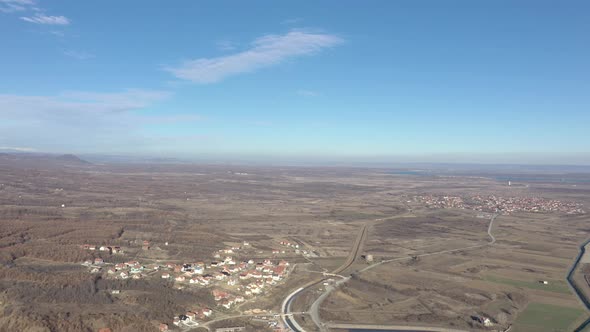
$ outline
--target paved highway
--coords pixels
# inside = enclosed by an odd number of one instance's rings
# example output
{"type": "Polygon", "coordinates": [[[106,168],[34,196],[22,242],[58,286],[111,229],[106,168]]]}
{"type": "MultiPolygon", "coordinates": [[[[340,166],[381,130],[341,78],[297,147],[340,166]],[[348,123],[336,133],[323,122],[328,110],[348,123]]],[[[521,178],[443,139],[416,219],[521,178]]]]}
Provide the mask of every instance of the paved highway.
{"type": "MultiPolygon", "coordinates": [[[[292,302],[301,292],[318,284],[326,280],[331,276],[341,276],[338,274],[349,268],[353,264],[360,254],[362,245],[364,242],[367,236],[369,225],[375,222],[393,218],[395,217],[388,218],[382,218],[367,222],[362,226],[357,236],[349,254],[345,262],[330,273],[325,273],[323,278],[307,283],[287,296],[283,302],[281,312],[284,314],[283,319],[284,324],[296,332],[306,332],[301,326],[300,327],[294,319],[291,319],[287,316],[290,312],[290,306],[292,302]]],[[[315,319],[312,315],[314,322],[319,318],[316,310],[315,319]]]]}
{"type": "Polygon", "coordinates": [[[367,236],[369,224],[367,221],[362,227],[352,247],[351,251],[347,257],[347,260],[339,267],[331,272],[333,274],[337,274],[341,273],[347,269],[353,264],[360,254],[362,245],[367,236]]]}
{"type": "Polygon", "coordinates": [[[319,309],[321,304],[325,299],[333,290],[338,288],[339,286],[348,281],[351,277],[347,277],[337,282],[333,285],[327,286],[325,291],[314,301],[309,311],[309,313],[315,325],[319,328],[320,332],[324,332],[327,331],[325,324],[323,324],[319,315],[319,309]]]}
{"type": "MultiPolygon", "coordinates": [[[[210,328],[209,325],[222,321],[232,319],[253,317],[251,318],[260,317],[278,316],[278,314],[269,313],[267,314],[247,314],[228,316],[222,317],[209,321],[206,322],[196,327],[201,327],[206,329],[210,332],[210,328]]],[[[291,317],[294,315],[303,315],[308,313],[306,312],[292,312],[287,315],[286,315],[281,314],[281,316],[287,316],[291,317]]]]}
{"type": "Polygon", "coordinates": [[[373,331],[382,330],[385,332],[469,332],[464,330],[430,327],[418,327],[414,326],[394,325],[375,325],[353,324],[330,324],[329,327],[336,329],[342,329],[356,331],[373,331]]]}
{"type": "MultiPolygon", "coordinates": [[[[370,265],[365,268],[358,271],[360,273],[376,267],[389,262],[399,261],[412,259],[414,257],[422,257],[449,253],[479,248],[495,244],[496,239],[492,233],[494,222],[498,215],[499,214],[495,214],[490,218],[490,222],[487,231],[490,241],[484,244],[468,246],[465,247],[423,254],[412,256],[408,256],[391,259],[370,265]]],[[[319,308],[324,299],[336,288],[350,280],[350,277],[347,277],[339,281],[332,287],[327,287],[326,289],[311,306],[309,313],[312,319],[321,332],[327,331],[327,327],[323,323],[319,315],[319,308]]],[[[357,252],[353,255],[359,255],[358,249],[364,241],[363,236],[366,236],[366,229],[363,229],[360,236],[355,244],[357,252]]],[[[352,263],[348,264],[348,260],[343,266],[348,265],[344,270],[349,267],[352,263]]],[[[430,327],[421,328],[423,327],[418,327],[418,329],[426,330],[430,327]]],[[[435,329],[435,331],[443,331],[446,329],[435,329]]]]}

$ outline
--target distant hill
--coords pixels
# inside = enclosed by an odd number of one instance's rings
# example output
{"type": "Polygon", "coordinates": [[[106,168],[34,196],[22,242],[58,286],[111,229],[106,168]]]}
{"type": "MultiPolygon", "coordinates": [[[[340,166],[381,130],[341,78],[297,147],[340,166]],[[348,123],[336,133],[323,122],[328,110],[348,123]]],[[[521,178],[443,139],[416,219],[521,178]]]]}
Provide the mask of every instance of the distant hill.
{"type": "Polygon", "coordinates": [[[152,157],[146,156],[124,155],[113,155],[91,154],[85,154],[81,156],[84,160],[88,161],[93,164],[161,164],[181,164],[192,163],[188,160],[168,157],[152,157]]]}
{"type": "Polygon", "coordinates": [[[87,165],[91,163],[87,161],[82,159],[75,155],[71,154],[65,154],[63,155],[62,155],[55,157],[55,159],[66,163],[73,164],[83,164],[87,165]]]}
{"type": "Polygon", "coordinates": [[[40,166],[58,167],[67,166],[83,166],[92,165],[91,163],[72,154],[56,155],[52,154],[30,153],[8,153],[0,152],[0,162],[1,164],[25,167],[31,167],[36,168],[40,166]]]}

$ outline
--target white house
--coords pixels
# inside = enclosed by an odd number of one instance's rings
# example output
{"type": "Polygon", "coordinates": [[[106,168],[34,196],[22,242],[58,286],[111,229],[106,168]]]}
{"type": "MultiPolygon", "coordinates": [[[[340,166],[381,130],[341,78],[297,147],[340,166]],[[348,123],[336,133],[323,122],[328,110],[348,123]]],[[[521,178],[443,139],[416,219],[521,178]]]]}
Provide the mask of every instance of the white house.
{"type": "Polygon", "coordinates": [[[204,308],[202,311],[203,315],[207,317],[210,317],[212,314],[213,313],[211,309],[209,308],[204,308]]]}

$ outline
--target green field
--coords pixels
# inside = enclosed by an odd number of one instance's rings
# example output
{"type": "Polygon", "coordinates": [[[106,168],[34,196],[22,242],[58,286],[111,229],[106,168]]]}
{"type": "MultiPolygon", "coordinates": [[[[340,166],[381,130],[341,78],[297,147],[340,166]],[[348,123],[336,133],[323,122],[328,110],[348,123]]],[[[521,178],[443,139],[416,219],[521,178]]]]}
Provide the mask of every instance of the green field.
{"type": "Polygon", "coordinates": [[[538,303],[530,303],[523,312],[519,314],[514,324],[513,332],[561,332],[572,331],[577,323],[581,322],[580,318],[585,314],[582,309],[538,303]]]}
{"type": "Polygon", "coordinates": [[[496,283],[499,283],[519,287],[532,289],[536,289],[559,293],[570,294],[570,290],[565,281],[554,281],[550,280],[548,285],[541,284],[537,281],[525,281],[509,279],[490,275],[484,276],[484,280],[496,283]]]}

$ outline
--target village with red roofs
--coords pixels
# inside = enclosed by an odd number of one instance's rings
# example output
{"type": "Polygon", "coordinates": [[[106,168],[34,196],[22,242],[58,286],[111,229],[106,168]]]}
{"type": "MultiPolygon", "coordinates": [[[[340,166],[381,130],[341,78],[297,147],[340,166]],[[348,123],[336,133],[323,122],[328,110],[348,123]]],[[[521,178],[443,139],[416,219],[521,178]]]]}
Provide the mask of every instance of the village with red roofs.
{"type": "MultiPolygon", "coordinates": [[[[152,262],[132,260],[120,263],[109,262],[111,256],[123,254],[124,250],[118,246],[84,244],[79,247],[84,250],[99,253],[101,257],[85,261],[81,264],[87,267],[90,273],[102,274],[104,278],[125,280],[129,279],[158,278],[168,280],[177,289],[181,290],[189,287],[209,289],[216,304],[214,309],[196,303],[194,307],[171,318],[169,322],[162,322],[159,327],[160,331],[167,331],[173,327],[184,329],[189,329],[211,320],[216,315],[226,316],[230,313],[242,313],[239,309],[240,304],[252,301],[286,279],[289,275],[291,265],[287,260],[279,258],[289,250],[304,255],[307,251],[299,249],[299,244],[284,240],[278,242],[282,249],[272,249],[266,259],[250,259],[246,257],[244,249],[253,249],[251,245],[245,241],[240,245],[236,245],[215,251],[211,255],[212,259],[193,262],[152,262]]],[[[153,246],[147,239],[141,242],[141,250],[154,250],[153,246]]],[[[277,332],[281,330],[278,319],[270,319],[267,325],[276,327],[277,332]]],[[[255,312],[266,314],[264,310],[245,310],[243,313],[248,314],[255,312]]],[[[110,294],[120,294],[120,290],[112,290],[110,294]]]]}

